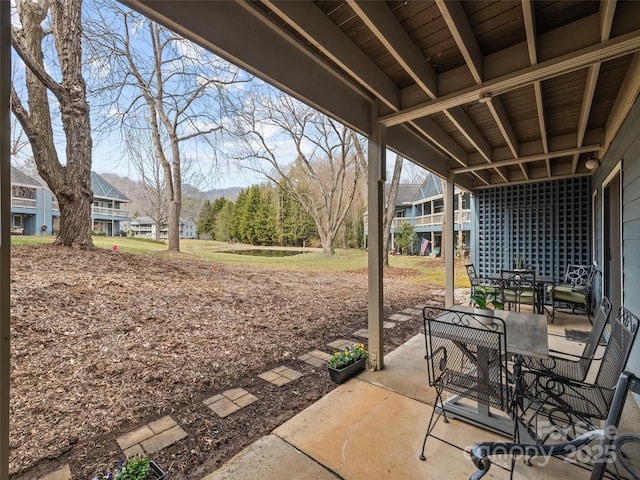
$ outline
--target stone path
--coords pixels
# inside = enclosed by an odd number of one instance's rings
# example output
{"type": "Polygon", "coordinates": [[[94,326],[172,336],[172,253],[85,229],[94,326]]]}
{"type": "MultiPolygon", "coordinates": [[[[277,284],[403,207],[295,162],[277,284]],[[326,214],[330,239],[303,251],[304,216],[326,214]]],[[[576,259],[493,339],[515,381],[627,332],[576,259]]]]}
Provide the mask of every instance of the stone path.
{"type": "MultiPolygon", "coordinates": [[[[115,438],[125,457],[148,454],[153,453],[170,446],[187,437],[187,433],[168,415],[115,438]]],[[[258,397],[240,387],[222,392],[202,401],[210,410],[222,419],[258,401],[258,397]]],[[[277,386],[281,386],[296,380],[304,375],[286,366],[279,366],[257,375],[258,377],[277,386]]],[[[383,328],[392,328],[396,326],[396,322],[405,322],[416,316],[422,317],[422,310],[425,305],[417,305],[412,308],[406,308],[402,312],[391,315],[388,321],[383,321],[383,328]]],[[[315,367],[322,367],[333,355],[316,349],[297,357],[299,361],[307,363],[315,367]]],[[[72,480],[70,465],[66,464],[57,470],[41,478],[40,480],[72,480]]],[[[354,341],[347,339],[338,339],[326,345],[335,351],[342,351],[353,346],[354,341]]],[[[353,333],[353,336],[368,338],[368,329],[363,328],[353,333]]]]}
{"type": "Polygon", "coordinates": [[[168,415],[130,432],[116,438],[116,441],[120,447],[125,457],[148,454],[158,451],[171,445],[186,437],[187,433],[168,415]]]}
{"type": "Polygon", "coordinates": [[[259,399],[244,389],[238,388],[225,391],[221,394],[215,395],[202,402],[221,418],[223,418],[253,403],[259,399]]]}
{"type": "Polygon", "coordinates": [[[303,374],[285,366],[280,366],[258,375],[258,377],[273,384],[277,386],[281,386],[286,384],[301,377],[303,374]]]}

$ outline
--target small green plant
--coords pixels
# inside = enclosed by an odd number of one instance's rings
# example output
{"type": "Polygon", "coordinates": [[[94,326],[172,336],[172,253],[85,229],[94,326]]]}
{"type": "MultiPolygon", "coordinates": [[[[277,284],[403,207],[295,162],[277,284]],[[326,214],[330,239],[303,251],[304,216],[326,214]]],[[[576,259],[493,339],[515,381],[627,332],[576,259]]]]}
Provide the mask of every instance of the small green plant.
{"type": "Polygon", "coordinates": [[[341,369],[346,367],[367,356],[367,352],[363,343],[355,343],[353,346],[341,352],[335,352],[328,362],[328,367],[336,369],[341,369]]]}
{"type": "Polygon", "coordinates": [[[110,480],[114,479],[123,480],[147,480],[150,472],[150,459],[146,457],[136,455],[122,460],[115,471],[103,476],[97,476],[92,480],[110,480]]]}
{"type": "Polygon", "coordinates": [[[526,261],[525,256],[522,254],[517,254],[514,259],[514,268],[520,270],[525,269],[526,261]]]}
{"type": "Polygon", "coordinates": [[[487,287],[477,286],[474,293],[470,298],[478,308],[483,309],[487,309],[488,305],[492,305],[496,309],[504,309],[504,303],[500,301],[493,291],[490,291],[487,287]]]}

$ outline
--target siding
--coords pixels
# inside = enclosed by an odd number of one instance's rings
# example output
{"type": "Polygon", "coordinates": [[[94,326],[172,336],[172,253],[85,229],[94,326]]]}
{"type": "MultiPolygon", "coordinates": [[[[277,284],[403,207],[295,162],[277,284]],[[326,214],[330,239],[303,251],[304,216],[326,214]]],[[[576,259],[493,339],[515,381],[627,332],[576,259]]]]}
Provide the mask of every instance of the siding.
{"type": "MultiPolygon", "coordinates": [[[[598,199],[598,250],[601,251],[602,233],[601,229],[602,215],[601,208],[602,184],[615,167],[622,161],[622,220],[623,290],[623,303],[626,308],[636,315],[640,316],[640,252],[640,99],[636,99],[635,103],[594,176],[594,187],[597,191],[598,199]]],[[[640,339],[637,338],[627,368],[640,376],[640,339]]]]}

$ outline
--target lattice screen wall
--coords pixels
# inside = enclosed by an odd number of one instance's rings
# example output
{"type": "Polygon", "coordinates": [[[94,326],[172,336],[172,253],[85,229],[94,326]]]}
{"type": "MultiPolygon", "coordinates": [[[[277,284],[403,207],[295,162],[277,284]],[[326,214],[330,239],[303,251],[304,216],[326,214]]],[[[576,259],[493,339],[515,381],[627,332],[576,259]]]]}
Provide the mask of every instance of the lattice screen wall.
{"type": "Polygon", "coordinates": [[[476,196],[477,227],[475,236],[477,244],[476,267],[480,275],[488,275],[513,266],[513,260],[518,253],[524,255],[527,263],[539,265],[542,275],[563,276],[568,263],[590,264],[591,216],[590,177],[570,179],[478,190],[476,196]]]}

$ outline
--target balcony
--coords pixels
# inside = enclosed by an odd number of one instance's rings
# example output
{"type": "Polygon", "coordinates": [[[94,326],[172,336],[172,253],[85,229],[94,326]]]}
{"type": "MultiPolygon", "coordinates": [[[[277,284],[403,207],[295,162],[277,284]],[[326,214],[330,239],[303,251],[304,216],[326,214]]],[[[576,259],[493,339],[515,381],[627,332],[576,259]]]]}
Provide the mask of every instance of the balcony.
{"type": "Polygon", "coordinates": [[[121,209],[102,207],[97,207],[92,205],[91,211],[92,215],[106,216],[115,217],[129,217],[131,212],[127,209],[121,209]]]}
{"type": "Polygon", "coordinates": [[[36,207],[36,199],[22,198],[16,197],[12,197],[11,200],[11,207],[24,208],[31,208],[35,209],[36,207]]]}
{"type": "MultiPolygon", "coordinates": [[[[440,212],[414,217],[394,217],[392,224],[392,228],[397,228],[404,223],[410,223],[414,225],[414,227],[429,227],[440,226],[443,224],[444,212],[440,212]]],[[[454,214],[454,220],[455,224],[470,224],[471,220],[471,212],[468,208],[461,210],[457,210],[454,214]]],[[[368,231],[368,216],[364,215],[364,225],[365,231],[368,231]]]]}

